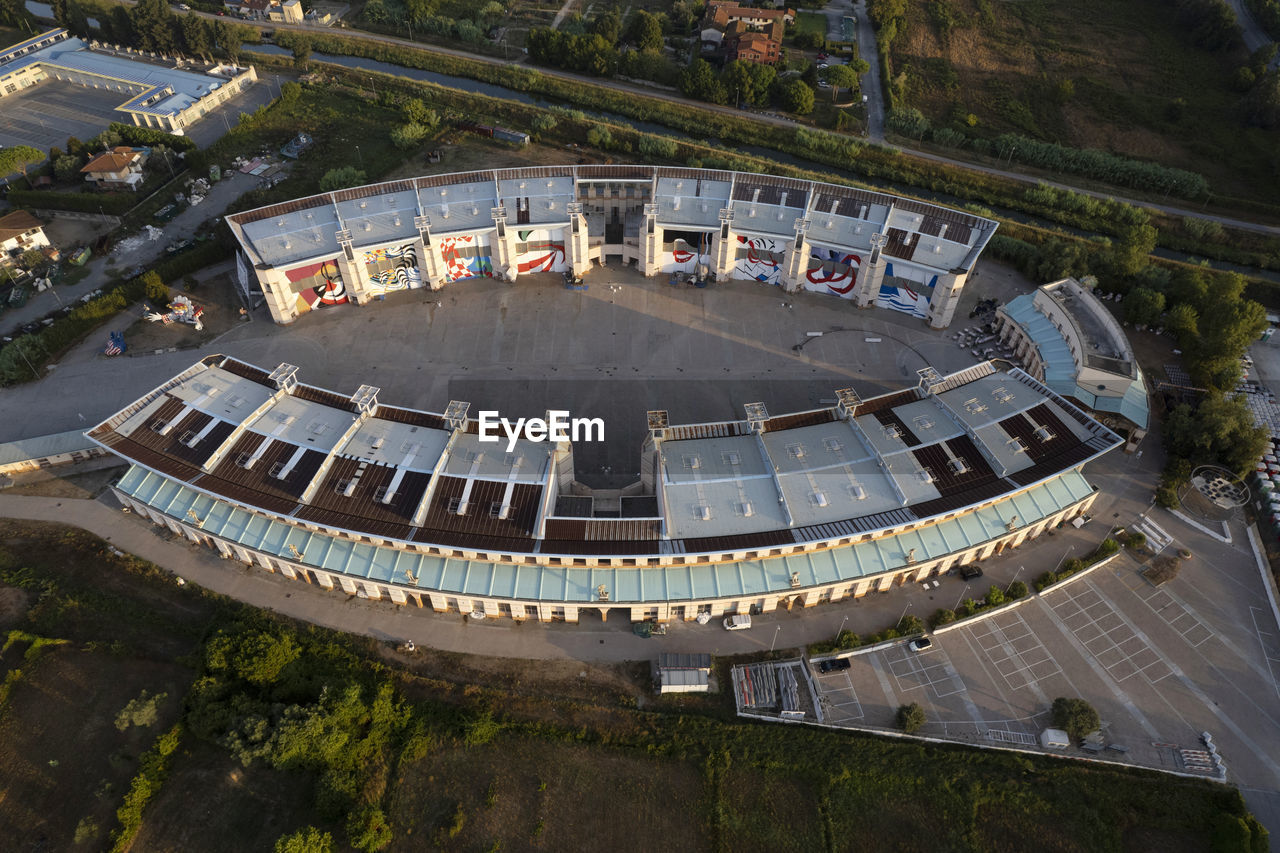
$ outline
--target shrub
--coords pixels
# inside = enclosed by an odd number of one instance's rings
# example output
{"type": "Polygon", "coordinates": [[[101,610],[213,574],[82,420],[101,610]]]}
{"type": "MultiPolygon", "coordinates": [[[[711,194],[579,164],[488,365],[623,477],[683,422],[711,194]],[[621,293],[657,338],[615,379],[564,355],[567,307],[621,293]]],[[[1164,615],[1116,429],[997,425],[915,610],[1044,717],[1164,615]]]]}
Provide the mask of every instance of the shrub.
{"type": "Polygon", "coordinates": [[[1051,571],[1043,573],[1035,579],[1034,584],[1037,591],[1042,591],[1055,583],[1059,580],[1058,573],[1051,571]]]}
{"type": "Polygon", "coordinates": [[[906,614],[896,626],[896,630],[899,634],[904,636],[914,634],[924,633],[924,624],[922,620],[913,614],[906,614]]]}
{"type": "Polygon", "coordinates": [[[675,140],[663,137],[643,136],[640,141],[638,146],[640,153],[653,157],[668,159],[672,159],[678,154],[678,146],[675,140]]]}
{"type": "Polygon", "coordinates": [[[858,634],[848,629],[845,629],[840,631],[834,644],[836,650],[844,650],[856,648],[861,644],[861,640],[858,634]]]}
{"type": "Polygon", "coordinates": [[[936,611],[929,617],[929,626],[934,629],[952,623],[956,620],[957,616],[955,612],[949,609],[941,608],[936,611]]]}
{"type": "Polygon", "coordinates": [[[911,734],[919,730],[927,721],[923,708],[917,702],[906,705],[901,705],[897,712],[897,726],[906,733],[911,734]]]}
{"type": "Polygon", "coordinates": [[[1114,538],[1108,537],[1100,544],[1095,555],[1100,559],[1115,554],[1119,549],[1119,544],[1114,538]]]}
{"type": "Polygon", "coordinates": [[[586,139],[589,146],[603,150],[607,150],[614,146],[613,139],[610,130],[606,127],[597,125],[593,127],[588,131],[586,139]]]}
{"type": "Polygon", "coordinates": [[[1143,548],[1147,542],[1146,536],[1141,532],[1133,532],[1128,535],[1125,543],[1128,548],[1136,550],[1143,548]]]}
{"type": "Polygon", "coordinates": [[[357,849],[372,853],[388,846],[392,840],[392,829],[381,809],[374,806],[365,806],[352,814],[348,820],[346,829],[351,845],[357,849]]]}
{"type": "Polygon", "coordinates": [[[1021,581],[1015,580],[1010,584],[1006,593],[1009,599],[1016,600],[1021,598],[1027,595],[1028,591],[1026,584],[1021,581]]]}
{"type": "Polygon", "coordinates": [[[327,192],[361,185],[367,183],[366,172],[351,166],[345,166],[329,170],[320,178],[319,187],[322,192],[327,192]]]}
{"type": "Polygon", "coordinates": [[[333,845],[333,839],[331,834],[320,830],[313,826],[306,826],[292,833],[282,836],[276,840],[274,847],[274,853],[332,853],[333,845]]]}
{"type": "Polygon", "coordinates": [[[116,716],[115,725],[119,732],[125,732],[130,726],[148,727],[155,723],[159,714],[159,706],[167,697],[167,693],[159,693],[149,697],[148,691],[143,690],[140,696],[130,701],[116,716]]]}
{"type": "Polygon", "coordinates": [[[1073,558],[1068,560],[1059,568],[1058,573],[1060,578],[1069,576],[1079,572],[1086,566],[1082,559],[1073,558]]]}
{"type": "Polygon", "coordinates": [[[1005,599],[1005,593],[1001,587],[993,584],[989,589],[985,597],[986,603],[990,606],[998,606],[1004,603],[1005,599]]]}

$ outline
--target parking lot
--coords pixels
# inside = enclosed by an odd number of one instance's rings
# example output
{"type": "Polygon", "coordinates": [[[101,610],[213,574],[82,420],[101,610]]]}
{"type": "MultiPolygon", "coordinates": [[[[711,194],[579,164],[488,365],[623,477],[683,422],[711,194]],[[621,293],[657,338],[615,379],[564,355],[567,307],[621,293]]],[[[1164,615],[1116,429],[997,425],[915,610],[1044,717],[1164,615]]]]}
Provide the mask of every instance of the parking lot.
{"type": "Polygon", "coordinates": [[[1230,780],[1240,784],[1255,811],[1275,817],[1280,781],[1280,705],[1280,634],[1242,524],[1232,525],[1233,545],[1220,544],[1166,513],[1155,516],[1178,544],[1195,552],[1174,580],[1156,588],[1141,575],[1139,562],[1126,553],[1092,572],[1000,612],[934,633],[932,648],[916,653],[904,642],[851,656],[849,670],[812,673],[826,723],[854,727],[893,728],[898,706],[914,702],[924,707],[928,721],[919,734],[973,743],[1039,749],[1038,734],[1049,725],[1049,708],[1056,697],[1084,697],[1099,711],[1103,737],[1088,753],[1076,744],[1061,752],[1206,775],[1183,750],[1201,750],[1200,733],[1210,731],[1227,765],[1230,780]]]}

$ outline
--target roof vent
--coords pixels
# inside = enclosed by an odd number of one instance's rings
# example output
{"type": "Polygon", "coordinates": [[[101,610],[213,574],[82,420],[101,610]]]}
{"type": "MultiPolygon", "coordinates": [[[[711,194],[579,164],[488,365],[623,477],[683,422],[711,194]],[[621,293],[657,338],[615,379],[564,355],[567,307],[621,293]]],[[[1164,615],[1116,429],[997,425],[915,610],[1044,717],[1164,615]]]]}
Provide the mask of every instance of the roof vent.
{"type": "Polygon", "coordinates": [[[709,521],[712,517],[711,507],[705,504],[698,504],[700,505],[695,505],[694,510],[695,517],[702,521],[709,521]]]}
{"type": "Polygon", "coordinates": [[[751,518],[754,514],[754,508],[751,502],[747,501],[740,504],[741,515],[746,518],[751,518]]]}
{"type": "Polygon", "coordinates": [[[722,458],[725,464],[731,466],[739,466],[741,463],[740,453],[733,451],[728,451],[723,454],[722,458]]]}
{"type": "Polygon", "coordinates": [[[1043,443],[1048,443],[1057,437],[1047,428],[1043,426],[1035,428],[1034,435],[1043,443]]]}
{"type": "Polygon", "coordinates": [[[927,468],[925,468],[920,471],[920,478],[923,483],[928,484],[932,484],[934,481],[934,476],[931,470],[927,468]]]}
{"type": "Polygon", "coordinates": [[[816,491],[812,494],[812,498],[815,505],[819,507],[824,507],[828,506],[828,500],[824,493],[820,491],[816,491]]]}
{"type": "Polygon", "coordinates": [[[902,434],[900,428],[895,424],[890,424],[885,427],[884,432],[886,439],[893,440],[901,439],[902,434]]]}
{"type": "Polygon", "coordinates": [[[971,469],[967,462],[962,458],[956,457],[949,460],[949,466],[954,473],[958,475],[968,473],[971,469]]]}
{"type": "Polygon", "coordinates": [[[696,455],[687,455],[683,457],[683,464],[686,469],[699,469],[701,466],[701,459],[696,455]]]}
{"type": "Polygon", "coordinates": [[[864,500],[868,497],[865,488],[859,484],[855,483],[850,486],[850,493],[852,498],[859,501],[864,500]]]}
{"type": "Polygon", "coordinates": [[[823,442],[825,449],[830,452],[840,452],[843,448],[843,444],[838,439],[832,438],[826,438],[823,442]]]}

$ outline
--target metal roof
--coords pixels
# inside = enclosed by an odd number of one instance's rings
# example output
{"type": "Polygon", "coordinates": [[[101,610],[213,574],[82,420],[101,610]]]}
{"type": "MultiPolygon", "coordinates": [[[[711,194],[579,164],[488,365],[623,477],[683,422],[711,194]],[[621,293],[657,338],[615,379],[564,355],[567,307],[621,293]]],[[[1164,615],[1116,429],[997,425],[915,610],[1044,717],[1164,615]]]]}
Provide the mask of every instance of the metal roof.
{"type": "Polygon", "coordinates": [[[568,568],[444,558],[363,543],[312,531],[240,509],[136,465],[119,481],[119,490],[169,516],[190,523],[194,514],[204,532],[284,560],[344,575],[446,594],[587,604],[595,602],[597,587],[605,586],[614,604],[725,598],[785,592],[871,576],[909,565],[907,558],[913,549],[916,564],[976,547],[1016,529],[1029,527],[1092,494],[1093,488],[1076,469],[974,512],[898,534],[845,547],[761,560],[647,568],[583,567],[568,568]],[[792,573],[798,574],[800,587],[792,586],[792,573]]]}

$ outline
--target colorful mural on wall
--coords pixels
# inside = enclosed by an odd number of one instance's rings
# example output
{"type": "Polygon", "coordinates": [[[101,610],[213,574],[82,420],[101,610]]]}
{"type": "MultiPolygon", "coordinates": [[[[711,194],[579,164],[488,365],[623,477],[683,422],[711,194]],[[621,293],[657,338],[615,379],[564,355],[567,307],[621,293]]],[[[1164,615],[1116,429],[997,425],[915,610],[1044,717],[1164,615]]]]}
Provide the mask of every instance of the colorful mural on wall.
{"type": "Polygon", "coordinates": [[[322,262],[295,268],[285,272],[286,278],[294,286],[296,297],[296,309],[299,314],[318,308],[348,303],[348,299],[336,257],[322,262]]]}
{"type": "Polygon", "coordinates": [[[834,294],[846,298],[853,298],[857,270],[860,265],[860,256],[843,251],[811,246],[811,255],[804,285],[805,290],[834,294]]]}
{"type": "Polygon", "coordinates": [[[886,267],[885,277],[896,277],[918,282],[926,289],[932,290],[937,284],[938,277],[936,273],[932,273],[901,262],[896,263],[896,271],[894,262],[887,262],[886,267]]]}
{"type": "Polygon", "coordinates": [[[562,272],[569,270],[565,248],[565,243],[562,229],[551,230],[541,229],[537,230],[521,230],[516,233],[519,243],[525,244],[525,250],[517,253],[516,260],[518,273],[562,272]]]}
{"type": "Polygon", "coordinates": [[[712,262],[711,253],[711,232],[698,233],[695,241],[693,233],[683,232],[686,236],[673,238],[670,242],[664,242],[660,270],[664,273],[695,273],[699,265],[710,266],[712,262]]]}
{"type": "Polygon", "coordinates": [[[875,302],[876,306],[906,313],[921,319],[927,318],[929,304],[928,297],[908,288],[895,286],[888,284],[882,284],[879,294],[875,302]]]}
{"type": "Polygon", "coordinates": [[[446,281],[456,281],[480,276],[493,277],[493,271],[491,253],[490,236],[486,234],[444,237],[440,239],[441,254],[446,269],[446,281]]]}
{"type": "Polygon", "coordinates": [[[397,247],[386,247],[363,252],[363,259],[369,274],[371,290],[375,292],[392,292],[401,290],[422,288],[423,283],[417,259],[416,244],[408,243],[397,247]]]}
{"type": "Polygon", "coordinates": [[[786,249],[786,240],[738,235],[737,239],[739,244],[738,255],[734,263],[733,278],[754,280],[774,284],[780,284],[782,273],[782,264],[786,249]]]}

